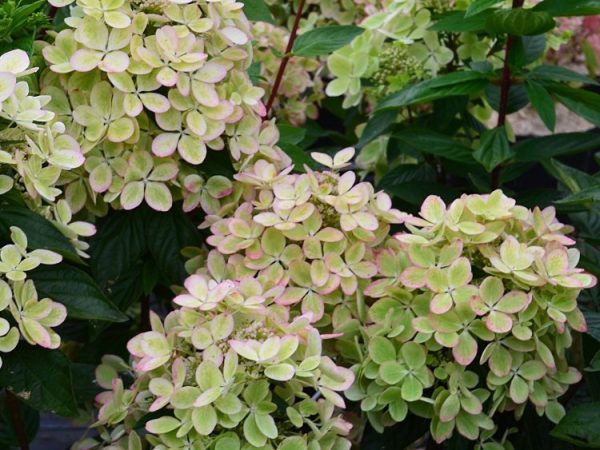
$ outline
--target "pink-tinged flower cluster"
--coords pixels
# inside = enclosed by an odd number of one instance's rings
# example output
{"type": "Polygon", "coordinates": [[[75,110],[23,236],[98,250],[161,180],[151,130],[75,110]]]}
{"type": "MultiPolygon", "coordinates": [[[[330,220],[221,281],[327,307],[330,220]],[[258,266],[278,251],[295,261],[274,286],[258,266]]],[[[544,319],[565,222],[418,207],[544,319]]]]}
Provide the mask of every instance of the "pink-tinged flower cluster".
{"type": "MultiPolygon", "coordinates": [[[[163,1],[151,2],[134,0],[102,1],[77,0],[76,14],[66,19],[68,28],[52,35],[54,43],[43,46],[42,53],[50,68],[41,77],[42,92],[52,97],[49,108],[57,114],[76,138],[86,157],[86,163],[66,184],[67,199],[75,212],[87,208],[100,214],[109,206],[131,210],[144,201],[155,210],[167,211],[174,201],[191,195],[186,178],[192,175],[203,180],[201,166],[209,150],[220,151],[228,148],[235,164],[244,165],[258,154],[284,166],[289,161],[268,136],[277,134],[271,122],[261,123],[265,110],[262,100],[264,90],[254,86],[246,73],[252,59],[250,25],[243,12],[243,3],[234,1],[163,1]]],[[[52,5],[61,6],[71,1],[53,0],[52,5]]]]}
{"type": "Polygon", "coordinates": [[[357,306],[339,305],[334,313],[333,331],[344,335],[338,339],[338,349],[353,365],[357,381],[346,397],[359,402],[377,429],[405,419],[410,409],[428,405],[432,436],[440,443],[456,432],[471,440],[486,439],[495,433],[494,414],[513,410],[518,418],[530,402],[541,415],[557,423],[565,413],[558,400],[570,386],[581,379],[581,374],[567,363],[565,351],[571,344],[573,331],[586,332],[586,323],[577,303],[578,293],[597,284],[595,277],[578,268],[579,252],[572,247],[575,242],[565,234],[572,230],[558,221],[554,208],[527,210],[498,190],[488,195],[465,195],[448,205],[435,195],[426,199],[418,216],[404,219],[409,232],[401,232],[377,254],[377,272],[357,306]],[[362,342],[365,348],[361,353],[355,349],[356,342],[362,342]]]}
{"type": "Polygon", "coordinates": [[[350,443],[344,437],[352,426],[335,413],[335,407],[343,408],[345,404],[341,393],[352,385],[354,377],[350,370],[340,367],[322,352],[322,337],[307,316],[291,316],[286,308],[274,302],[284,288],[252,276],[228,279],[231,274],[223,258],[213,255],[203,270],[190,276],[185,283],[185,289],[173,300],[178,307],[162,321],[155,315],[151,316],[152,330],[138,335],[128,342],[128,349],[132,355],[131,366],[116,357],[107,357],[97,371],[98,384],[109,390],[97,396],[100,408],[97,426],[112,428],[112,433],[103,433],[107,442],[81,443],[98,448],[113,448],[141,441],[135,431],[122,432],[131,424],[151,414],[151,420],[146,421],[144,439],[154,448],[165,449],[188,443],[197,448],[207,448],[214,444],[219,448],[268,448],[287,449],[291,444],[323,448],[350,449],[350,443]],[[119,373],[129,374],[135,381],[125,389],[119,373]]]}

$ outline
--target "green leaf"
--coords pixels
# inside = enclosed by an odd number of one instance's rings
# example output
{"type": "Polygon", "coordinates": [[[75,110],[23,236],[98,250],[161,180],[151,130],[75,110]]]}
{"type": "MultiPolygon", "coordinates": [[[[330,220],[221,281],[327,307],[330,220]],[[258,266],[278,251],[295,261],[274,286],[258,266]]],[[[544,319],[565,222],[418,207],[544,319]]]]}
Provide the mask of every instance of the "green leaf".
{"type": "Polygon", "coordinates": [[[135,266],[147,251],[142,208],[129,212],[112,212],[97,224],[98,232],[90,239],[90,264],[93,276],[102,288],[107,290],[124,276],[131,267],[135,266]]]}
{"type": "Polygon", "coordinates": [[[352,25],[346,26],[329,26],[316,28],[301,35],[297,38],[293,46],[293,54],[299,56],[312,57],[330,54],[336,50],[345,46],[365,31],[365,29],[352,25]]]}
{"type": "Polygon", "coordinates": [[[253,21],[259,21],[266,22],[271,24],[275,24],[273,17],[267,5],[264,0],[242,0],[244,4],[243,10],[248,20],[253,21]]]}
{"type": "Polygon", "coordinates": [[[547,172],[553,177],[563,184],[573,193],[577,193],[585,189],[592,188],[597,185],[597,180],[592,176],[586,173],[562,163],[554,159],[541,162],[547,172]]]}
{"type": "Polygon", "coordinates": [[[465,95],[470,95],[482,90],[486,86],[488,82],[485,74],[474,71],[465,71],[461,72],[454,72],[446,75],[442,75],[434,79],[425,81],[412,85],[397,92],[391,94],[382,100],[376,107],[376,112],[390,108],[394,108],[432,101],[446,97],[465,95]]]}
{"type": "Polygon", "coordinates": [[[55,251],[71,261],[78,262],[82,261],[68,239],[50,222],[41,216],[26,208],[21,206],[2,204],[0,207],[0,235],[7,240],[10,235],[10,226],[16,226],[22,229],[28,237],[28,246],[32,249],[43,249],[55,251]]]}
{"type": "MultiPolygon", "coordinates": [[[[523,85],[513,85],[510,86],[508,95],[507,112],[509,114],[515,113],[528,105],[530,101],[525,88],[523,85]]],[[[496,112],[500,110],[501,86],[489,84],[486,88],[485,91],[486,98],[491,106],[496,112]]]]}
{"type": "MultiPolygon", "coordinates": [[[[6,395],[3,395],[0,401],[0,447],[6,449],[13,448],[19,448],[19,441],[15,430],[12,416],[10,411],[7,406],[6,395]]],[[[40,419],[38,411],[17,400],[18,406],[18,410],[28,442],[31,442],[38,432],[40,419]]]]}
{"type": "Polygon", "coordinates": [[[90,275],[76,267],[63,263],[52,266],[41,266],[27,274],[33,280],[40,295],[44,297],[48,297],[67,306],[68,316],[73,319],[98,320],[117,322],[127,321],[128,317],[119,310],[106,296],[100,289],[90,275]]]}
{"type": "Polygon", "coordinates": [[[600,402],[579,405],[572,408],[556,427],[551,431],[551,435],[557,438],[575,445],[590,448],[600,448],[600,429],[598,425],[600,422],[600,402]]]}
{"type": "Polygon", "coordinates": [[[551,158],[558,156],[563,156],[576,154],[593,150],[600,148],[600,135],[593,133],[566,133],[549,136],[529,139],[517,143],[513,148],[516,162],[536,162],[551,158]]]}
{"type": "Polygon", "coordinates": [[[549,92],[539,83],[532,80],[526,80],[525,87],[529,98],[533,106],[546,126],[550,131],[554,131],[556,123],[556,114],[554,102],[549,92]]]}
{"type": "Polygon", "coordinates": [[[510,147],[505,127],[499,127],[485,132],[482,136],[480,146],[473,154],[474,158],[481,163],[488,172],[492,172],[496,167],[510,158],[513,154],[510,147]]]}
{"type": "Polygon", "coordinates": [[[162,213],[147,209],[144,216],[147,247],[152,258],[162,277],[170,284],[181,284],[187,275],[184,265],[186,261],[181,252],[184,247],[201,246],[202,239],[196,227],[191,220],[177,205],[168,212],[162,213]]]}
{"type": "Polygon", "coordinates": [[[279,123],[278,127],[280,135],[279,144],[283,143],[288,144],[299,145],[304,139],[306,135],[306,129],[302,127],[297,127],[289,124],[283,123],[279,123]]]}
{"type": "Polygon", "coordinates": [[[584,311],[584,314],[588,328],[587,332],[586,334],[591,337],[595,339],[596,341],[600,342],[600,313],[591,311],[584,311]]]}
{"type": "Polygon", "coordinates": [[[578,115],[597,126],[600,126],[600,95],[586,90],[572,88],[562,85],[553,85],[548,87],[558,100],[569,109],[578,115]]]}
{"type": "Polygon", "coordinates": [[[248,75],[252,83],[255,85],[259,84],[260,80],[261,66],[261,62],[257,61],[251,64],[248,68],[248,75]]]}
{"type": "Polygon", "coordinates": [[[534,11],[544,11],[555,17],[565,17],[576,16],[595,15],[600,14],[600,0],[545,0],[534,7],[534,11]]]}
{"type": "Polygon", "coordinates": [[[485,30],[486,20],[493,12],[492,10],[486,10],[478,14],[467,17],[465,11],[452,11],[442,15],[439,18],[429,29],[430,31],[443,32],[454,32],[458,33],[465,32],[479,32],[485,30]]]}
{"type": "Polygon", "coordinates": [[[473,154],[470,148],[453,140],[450,136],[430,130],[421,128],[410,128],[393,133],[393,137],[405,145],[412,147],[421,152],[438,156],[462,163],[469,164],[474,164],[473,154]]]}
{"type": "Polygon", "coordinates": [[[506,34],[516,36],[530,36],[542,34],[553,29],[557,24],[549,13],[542,11],[534,11],[530,9],[518,8],[516,9],[505,9],[495,11],[486,21],[486,32],[493,34],[506,34]]]}
{"type": "Polygon", "coordinates": [[[430,164],[403,164],[389,171],[380,181],[377,186],[379,190],[389,191],[395,187],[404,183],[413,181],[422,182],[431,182],[435,181],[436,177],[435,169],[430,164]]]}
{"type": "Polygon", "coordinates": [[[467,9],[464,17],[467,18],[473,16],[491,8],[491,7],[495,6],[500,3],[501,0],[474,0],[467,9]]]}
{"type": "Polygon", "coordinates": [[[49,350],[21,344],[12,352],[3,356],[3,365],[0,371],[0,384],[10,391],[31,407],[41,411],[51,412],[63,416],[77,416],[77,407],[75,400],[69,360],[63,353],[57,350],[49,350]]]}
{"type": "Polygon", "coordinates": [[[383,110],[385,111],[376,112],[369,120],[359,139],[358,143],[356,144],[356,148],[360,149],[380,136],[388,132],[396,121],[398,114],[396,110],[383,110]]]}
{"type": "Polygon", "coordinates": [[[527,74],[527,78],[541,81],[562,82],[578,82],[590,85],[599,85],[596,81],[586,76],[560,66],[550,65],[541,65],[535,67],[532,71],[527,74]]]}
{"type": "Polygon", "coordinates": [[[556,202],[560,204],[577,205],[588,204],[600,201],[600,183],[599,185],[588,188],[582,190],[576,193],[569,195],[562,199],[556,202]]]}
{"type": "Polygon", "coordinates": [[[515,37],[514,40],[513,46],[509,55],[509,61],[511,66],[519,69],[536,61],[545,54],[547,45],[547,39],[546,34],[539,34],[541,35],[515,37]]]}
{"type": "Polygon", "coordinates": [[[435,195],[439,196],[448,202],[460,197],[460,192],[458,189],[445,185],[433,182],[413,181],[409,181],[389,188],[387,191],[395,197],[413,205],[421,205],[426,198],[431,195],[435,195]]]}

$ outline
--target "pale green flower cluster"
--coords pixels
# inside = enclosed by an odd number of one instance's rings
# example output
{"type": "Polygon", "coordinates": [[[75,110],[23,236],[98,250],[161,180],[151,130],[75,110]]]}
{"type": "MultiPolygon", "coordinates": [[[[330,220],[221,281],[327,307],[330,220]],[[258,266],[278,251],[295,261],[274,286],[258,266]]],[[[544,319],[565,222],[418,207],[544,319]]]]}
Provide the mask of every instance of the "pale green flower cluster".
{"type": "MultiPolygon", "coordinates": [[[[263,89],[253,86],[246,72],[251,60],[250,26],[242,10],[243,4],[232,0],[212,1],[188,1],[78,0],[66,22],[69,27],[53,35],[54,43],[43,45],[42,52],[50,68],[40,79],[41,90],[53,98],[49,106],[78,140],[86,160],[82,168],[73,171],[65,182],[66,199],[75,213],[85,207],[96,214],[104,214],[109,206],[131,210],[143,202],[156,210],[165,211],[171,208],[173,201],[189,195],[185,186],[188,175],[201,176],[201,166],[209,149],[219,151],[228,148],[233,160],[242,165],[259,153],[284,166],[289,160],[274,144],[274,124],[260,120],[265,111],[262,101],[263,89]]],[[[54,6],[65,6],[72,1],[52,0],[54,6]]]]}
{"type": "Polygon", "coordinates": [[[375,103],[383,96],[403,88],[417,81],[435,76],[452,64],[460,64],[467,61],[478,61],[487,59],[492,43],[471,33],[462,33],[457,43],[447,42],[443,35],[428,30],[433,23],[432,14],[446,12],[451,6],[449,0],[391,0],[384,2],[376,2],[367,9],[367,16],[355,22],[367,30],[349,44],[329,56],[327,64],[332,80],[327,86],[326,94],[333,97],[344,96],[343,106],[347,108],[358,105],[362,102],[375,103]]]}
{"type": "MultiPolygon", "coordinates": [[[[65,320],[67,312],[63,305],[55,302],[48,298],[39,299],[33,280],[27,280],[27,272],[32,270],[41,265],[50,265],[59,263],[62,259],[60,255],[51,251],[41,249],[28,251],[28,242],[25,233],[17,227],[10,227],[12,243],[0,247],[0,312],[6,311],[14,322],[7,320],[8,314],[0,318],[0,353],[10,353],[17,346],[21,337],[28,343],[51,349],[59,348],[61,338],[52,328],[58,326],[65,320]]],[[[0,367],[3,361],[0,357],[0,367]]]]}
{"type": "Polygon", "coordinates": [[[101,407],[96,425],[103,428],[100,436],[105,442],[82,441],[79,448],[141,449],[140,440],[134,429],[139,420],[145,420],[145,440],[155,449],[165,450],[174,448],[215,449],[350,449],[350,443],[344,437],[352,426],[335,413],[335,407],[344,407],[344,401],[339,392],[349,389],[354,379],[351,371],[338,366],[322,351],[322,337],[306,316],[291,317],[287,308],[275,302],[285,288],[260,277],[245,276],[234,281],[223,257],[215,252],[210,257],[203,273],[193,274],[185,281],[185,290],[173,300],[180,308],[169,314],[163,322],[156,316],[152,316],[152,330],[134,337],[127,346],[132,356],[132,367],[113,357],[107,357],[97,371],[99,385],[111,389],[96,398],[101,407]],[[134,376],[134,383],[126,389],[118,372],[134,376]]]}
{"type": "Polygon", "coordinates": [[[359,403],[376,429],[404,420],[408,412],[431,418],[431,432],[436,441],[442,442],[457,432],[469,439],[485,442],[495,434],[495,413],[513,411],[518,418],[531,403],[540,414],[557,423],[565,413],[558,400],[582,375],[567,364],[566,351],[572,344],[572,331],[585,332],[586,323],[576,301],[581,290],[594,286],[597,279],[577,267],[579,254],[567,234],[571,229],[557,221],[554,208],[527,210],[498,190],[488,195],[464,195],[447,207],[439,197],[431,196],[423,204],[419,217],[405,219],[409,232],[397,234],[376,257],[377,279],[364,289],[364,301],[337,306],[333,332],[344,335],[338,341],[338,349],[353,366],[357,381],[345,397],[359,403]]]}

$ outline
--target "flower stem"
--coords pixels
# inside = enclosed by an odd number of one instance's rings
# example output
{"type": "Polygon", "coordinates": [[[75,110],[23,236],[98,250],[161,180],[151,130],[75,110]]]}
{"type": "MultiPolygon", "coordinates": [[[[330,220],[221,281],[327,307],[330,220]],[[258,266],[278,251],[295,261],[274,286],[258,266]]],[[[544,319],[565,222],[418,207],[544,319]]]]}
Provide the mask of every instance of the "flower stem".
{"type": "Polygon", "coordinates": [[[19,408],[19,399],[13,394],[7,390],[5,390],[6,395],[5,396],[6,404],[10,414],[14,429],[17,440],[19,444],[21,450],[29,450],[29,445],[27,436],[21,416],[19,408]]]}
{"type": "Polygon", "coordinates": [[[286,68],[290,59],[294,43],[296,39],[301,18],[304,10],[305,0],[300,0],[296,13],[295,19],[287,45],[285,53],[281,61],[273,86],[272,90],[266,105],[266,111],[263,120],[267,120],[268,118],[274,102],[278,94],[286,68]]]}
{"type": "MultiPolygon", "coordinates": [[[[504,62],[501,85],[500,101],[499,106],[497,127],[501,127],[505,125],[507,116],[509,95],[511,84],[511,73],[510,69],[509,58],[514,42],[514,37],[510,35],[507,38],[505,46],[505,55],[504,62]]],[[[495,189],[500,186],[500,176],[502,168],[502,165],[498,165],[492,172],[492,188],[495,189]]],[[[524,0],[513,0],[512,7],[514,9],[523,7],[524,0]]]]}

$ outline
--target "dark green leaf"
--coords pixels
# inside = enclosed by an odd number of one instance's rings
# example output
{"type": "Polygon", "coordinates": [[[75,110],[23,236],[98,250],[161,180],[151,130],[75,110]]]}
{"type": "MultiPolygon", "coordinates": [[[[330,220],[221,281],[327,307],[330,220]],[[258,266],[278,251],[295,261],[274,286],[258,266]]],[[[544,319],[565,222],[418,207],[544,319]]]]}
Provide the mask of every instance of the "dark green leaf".
{"type": "Polygon", "coordinates": [[[275,24],[273,17],[267,5],[264,0],[242,0],[244,4],[243,10],[248,20],[253,21],[259,21],[266,22],[271,24],[275,24]]]}
{"type": "Polygon", "coordinates": [[[545,0],[534,7],[534,10],[539,11],[544,11],[556,17],[582,16],[587,15],[595,15],[600,14],[600,0],[545,0]]]}
{"type": "Polygon", "coordinates": [[[562,85],[553,85],[548,87],[559,101],[565,105],[569,109],[578,115],[597,126],[600,126],[600,95],[593,92],[580,89],[577,89],[562,85]]]}
{"type": "Polygon", "coordinates": [[[293,54],[299,56],[312,57],[330,54],[336,50],[345,46],[366,30],[352,25],[346,26],[329,26],[316,28],[305,33],[299,36],[296,40],[293,47],[293,54]]]}
{"type": "Polygon", "coordinates": [[[398,199],[405,201],[413,205],[421,205],[426,198],[430,195],[437,195],[447,201],[451,201],[460,196],[460,191],[449,186],[433,182],[415,181],[409,181],[389,188],[388,192],[398,199]]]}
{"type": "Polygon", "coordinates": [[[596,340],[600,342],[600,313],[596,312],[588,311],[584,311],[584,315],[587,323],[588,329],[587,334],[596,340]]]}
{"type": "MultiPolygon", "coordinates": [[[[507,113],[511,114],[520,110],[529,104],[529,100],[526,89],[523,85],[511,85],[509,89],[507,108],[507,113]]],[[[499,111],[500,106],[501,86],[489,84],[486,88],[485,91],[486,98],[491,106],[495,111],[499,111]]]]}
{"type": "Polygon", "coordinates": [[[546,126],[550,131],[554,131],[556,123],[556,114],[554,102],[551,96],[544,86],[532,80],[527,80],[525,86],[528,96],[533,106],[546,126]]]}
{"type": "MultiPolygon", "coordinates": [[[[18,448],[20,447],[11,412],[7,406],[5,394],[0,399],[0,448],[6,449],[11,448],[18,448]]],[[[30,443],[38,432],[40,419],[38,411],[17,400],[19,416],[23,425],[28,440],[30,443]]]]}
{"type": "Polygon", "coordinates": [[[599,85],[596,81],[586,76],[560,66],[552,65],[541,65],[536,67],[526,76],[529,78],[541,81],[562,82],[578,82],[590,85],[599,85]]]}
{"type": "Polygon", "coordinates": [[[248,75],[250,79],[253,84],[259,84],[260,80],[261,67],[261,63],[260,61],[256,61],[251,64],[248,69],[248,75]]]}
{"type": "Polygon", "coordinates": [[[199,232],[188,216],[178,206],[165,213],[162,213],[147,209],[144,218],[147,247],[152,258],[161,275],[170,284],[182,284],[187,275],[184,265],[186,259],[181,255],[182,248],[193,246],[200,246],[202,242],[199,232]]]}
{"type": "Polygon", "coordinates": [[[587,188],[575,193],[568,196],[558,201],[556,203],[573,205],[574,204],[585,205],[600,201],[600,182],[598,185],[593,187],[587,188]]]}
{"type": "Polygon", "coordinates": [[[377,185],[378,189],[388,192],[393,192],[396,186],[398,186],[408,182],[416,181],[425,182],[434,182],[436,177],[435,170],[430,164],[405,164],[395,168],[386,174],[377,185]]]}
{"type": "Polygon", "coordinates": [[[593,358],[590,362],[589,366],[585,369],[588,372],[600,372],[600,352],[597,352],[593,358]]]}
{"type": "Polygon", "coordinates": [[[7,239],[10,234],[9,226],[16,226],[22,229],[28,237],[28,246],[33,249],[45,249],[54,251],[73,261],[80,262],[81,260],[68,239],[50,222],[41,216],[26,208],[21,206],[9,205],[0,205],[0,235],[7,239]]]}
{"type": "Polygon", "coordinates": [[[482,164],[487,171],[490,172],[499,165],[509,159],[514,154],[511,150],[505,127],[499,127],[485,132],[482,136],[479,148],[473,153],[473,157],[482,164]]]}
{"type": "Polygon", "coordinates": [[[576,193],[586,189],[595,187],[598,183],[596,179],[586,173],[562,163],[554,159],[549,159],[551,160],[542,161],[542,164],[548,173],[564,185],[572,192],[576,193]]]}
{"type": "Polygon", "coordinates": [[[486,86],[488,82],[485,74],[474,71],[465,71],[443,75],[431,80],[427,80],[410,86],[392,94],[383,99],[377,106],[377,111],[431,101],[447,97],[465,95],[470,95],[481,90],[486,86]]]}
{"type": "Polygon", "coordinates": [[[506,34],[516,36],[529,36],[538,35],[549,31],[555,27],[556,23],[549,13],[542,11],[534,11],[530,9],[518,8],[516,9],[510,9],[496,10],[486,21],[486,31],[493,34],[506,34]]]}
{"type": "Polygon", "coordinates": [[[305,128],[293,126],[289,124],[282,123],[278,125],[280,135],[279,144],[283,143],[286,144],[292,144],[297,145],[301,143],[305,138],[306,132],[305,128]]]}
{"type": "Polygon", "coordinates": [[[356,146],[359,149],[363,147],[375,139],[389,131],[399,115],[396,110],[385,110],[384,111],[376,112],[369,120],[356,146]]]}
{"type": "Polygon", "coordinates": [[[75,319],[110,321],[116,322],[125,321],[129,319],[111,302],[87,273],[80,269],[64,263],[51,266],[41,266],[27,274],[34,281],[37,289],[41,296],[50,298],[65,305],[67,309],[69,317],[75,319]]]}
{"type": "Polygon", "coordinates": [[[86,403],[93,402],[95,396],[103,390],[95,381],[95,372],[96,366],[92,364],[72,363],[71,367],[75,397],[79,403],[86,403]]]}
{"type": "Polygon", "coordinates": [[[547,39],[546,34],[539,34],[541,35],[515,37],[514,40],[513,46],[509,55],[509,61],[511,66],[519,69],[522,67],[530,64],[537,60],[545,54],[547,45],[547,39]]]}
{"type": "Polygon", "coordinates": [[[557,438],[576,445],[591,448],[600,448],[600,429],[598,425],[600,422],[600,403],[589,403],[576,406],[570,410],[557,426],[551,431],[551,435],[557,438]]]}
{"type": "Polygon", "coordinates": [[[49,350],[37,347],[21,344],[13,352],[3,355],[3,365],[0,371],[0,384],[10,391],[30,406],[41,411],[45,411],[64,416],[75,416],[77,413],[69,360],[63,353],[57,350],[49,350]]]}
{"type": "Polygon", "coordinates": [[[482,12],[500,3],[501,0],[474,0],[467,9],[464,17],[467,18],[473,16],[482,12]]]}
{"type": "Polygon", "coordinates": [[[427,154],[431,154],[459,162],[469,164],[475,164],[472,154],[472,150],[468,147],[453,140],[449,136],[426,129],[411,128],[394,133],[393,137],[404,144],[414,148],[419,151],[427,154]]]}
{"type": "Polygon", "coordinates": [[[513,148],[516,155],[516,161],[521,162],[535,162],[540,161],[558,156],[562,156],[580,153],[600,148],[600,135],[593,133],[567,133],[529,139],[517,143],[513,148]]]}
{"type": "Polygon", "coordinates": [[[479,32],[485,30],[486,19],[492,14],[492,10],[486,10],[479,14],[467,17],[464,11],[453,11],[442,15],[429,29],[430,31],[443,32],[454,32],[458,33],[463,32],[479,32]]]}
{"type": "Polygon", "coordinates": [[[108,217],[98,222],[98,231],[90,242],[90,263],[93,275],[102,288],[109,292],[111,286],[115,283],[147,252],[142,208],[129,212],[118,211],[110,213],[108,217]]]}

